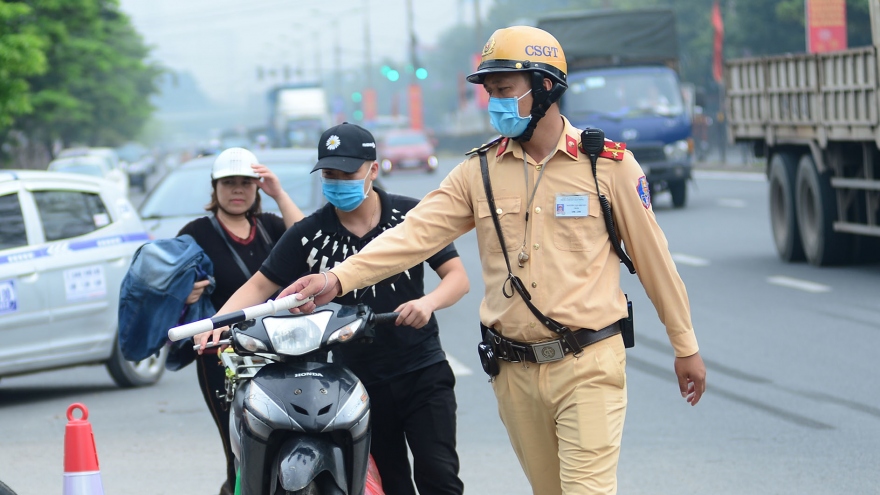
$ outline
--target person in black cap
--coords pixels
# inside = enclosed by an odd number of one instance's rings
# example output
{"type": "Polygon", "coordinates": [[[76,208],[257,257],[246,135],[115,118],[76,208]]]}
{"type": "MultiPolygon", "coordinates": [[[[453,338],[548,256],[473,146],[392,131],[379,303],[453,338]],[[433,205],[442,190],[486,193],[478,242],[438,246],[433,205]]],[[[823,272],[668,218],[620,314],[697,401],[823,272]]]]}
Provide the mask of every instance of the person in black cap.
{"type": "MultiPolygon", "coordinates": [[[[463,484],[458,475],[459,461],[456,451],[456,402],[454,392],[455,378],[440,344],[438,323],[432,312],[452,305],[469,291],[469,281],[454,245],[450,244],[426,260],[442,281],[427,295],[424,291],[424,264],[420,263],[406,270],[391,284],[377,284],[336,299],[339,304],[365,303],[378,312],[400,312],[394,325],[380,326],[371,345],[341,347],[334,350],[334,359],[344,363],[362,380],[370,396],[372,429],[371,452],[381,475],[384,492],[389,495],[415,495],[414,481],[420,495],[463,493],[463,484]],[[412,453],[414,465],[411,471],[406,445],[412,453]]],[[[319,143],[319,159],[312,172],[320,171],[327,204],[286,231],[258,272],[217,312],[223,314],[260,303],[304,273],[322,273],[360,250],[384,231],[404,221],[407,212],[419,202],[415,199],[387,193],[373,186],[379,172],[375,140],[370,132],[354,124],[344,123],[324,131],[319,143]]],[[[211,332],[198,335],[195,342],[205,345],[211,332]]],[[[220,331],[215,331],[213,339],[218,341],[220,331]]]]}

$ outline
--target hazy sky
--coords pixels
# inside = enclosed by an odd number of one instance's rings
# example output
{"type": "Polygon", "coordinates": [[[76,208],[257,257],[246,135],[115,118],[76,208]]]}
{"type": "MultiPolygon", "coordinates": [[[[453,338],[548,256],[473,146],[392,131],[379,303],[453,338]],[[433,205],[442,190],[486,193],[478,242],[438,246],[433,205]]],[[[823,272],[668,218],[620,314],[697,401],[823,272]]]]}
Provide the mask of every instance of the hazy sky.
{"type": "MultiPolygon", "coordinates": [[[[375,63],[385,57],[404,62],[408,52],[406,0],[338,0],[331,2],[312,0],[253,0],[246,2],[231,0],[121,0],[122,9],[130,15],[135,26],[154,49],[152,56],[171,69],[191,71],[209,97],[220,100],[236,99],[247,93],[257,92],[269,85],[269,81],[257,82],[256,66],[282,67],[285,63],[312,72],[319,63],[325,72],[334,68],[334,47],[338,36],[341,56],[340,63],[343,68],[363,67],[365,58],[364,39],[365,12],[369,12],[373,59],[375,63]]],[[[416,34],[419,44],[433,47],[440,32],[462,19],[468,23],[474,22],[474,0],[412,0],[416,34]]],[[[478,0],[484,16],[491,4],[491,0],[478,0]]]]}

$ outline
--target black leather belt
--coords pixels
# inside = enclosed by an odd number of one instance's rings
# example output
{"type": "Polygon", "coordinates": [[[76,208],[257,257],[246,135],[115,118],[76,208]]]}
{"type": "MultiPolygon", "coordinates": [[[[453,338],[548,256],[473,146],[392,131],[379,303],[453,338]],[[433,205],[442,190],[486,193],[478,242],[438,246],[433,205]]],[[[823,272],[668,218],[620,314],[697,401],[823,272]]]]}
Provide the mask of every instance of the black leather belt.
{"type": "MultiPolygon", "coordinates": [[[[566,354],[570,354],[572,350],[565,342],[563,338],[537,343],[524,343],[508,339],[500,335],[492,329],[480,323],[484,338],[484,342],[492,346],[497,358],[510,362],[520,362],[525,361],[537,363],[546,363],[561,360],[566,354]]],[[[621,333],[620,326],[616,322],[598,331],[583,329],[573,332],[575,338],[582,348],[621,333]]]]}

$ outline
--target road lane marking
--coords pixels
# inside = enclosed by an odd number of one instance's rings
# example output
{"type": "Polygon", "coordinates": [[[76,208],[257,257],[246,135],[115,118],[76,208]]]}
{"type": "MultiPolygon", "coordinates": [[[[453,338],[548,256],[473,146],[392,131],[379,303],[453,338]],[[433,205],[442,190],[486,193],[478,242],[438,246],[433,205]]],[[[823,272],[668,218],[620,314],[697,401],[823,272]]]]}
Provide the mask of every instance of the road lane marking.
{"type": "Polygon", "coordinates": [[[697,267],[704,267],[709,265],[710,261],[705,259],[685,254],[679,253],[672,253],[672,259],[678,264],[679,264],[697,267]]]}
{"type": "Polygon", "coordinates": [[[718,199],[717,203],[719,206],[733,208],[744,208],[747,206],[747,202],[743,200],[739,199],[727,198],[718,199]]]}
{"type": "MultiPolygon", "coordinates": [[[[778,407],[774,404],[729,390],[719,385],[712,385],[706,393],[712,396],[719,396],[793,424],[811,429],[822,430],[835,430],[834,426],[801,414],[778,407]]],[[[677,383],[675,376],[668,368],[657,365],[647,360],[641,359],[634,355],[627,355],[627,368],[635,369],[671,383],[677,383]]]]}
{"type": "Polygon", "coordinates": [[[767,282],[774,285],[801,290],[806,292],[815,293],[823,293],[831,291],[831,287],[821,284],[804,280],[783,276],[773,276],[767,278],[767,282]]]}
{"type": "Polygon", "coordinates": [[[455,376],[469,376],[473,374],[473,371],[468,367],[448,353],[446,353],[447,360],[455,376]]]}
{"type": "Polygon", "coordinates": [[[694,170],[692,173],[695,179],[719,180],[736,181],[759,182],[767,182],[767,177],[764,173],[752,172],[731,172],[723,171],[701,170],[694,170]]]}

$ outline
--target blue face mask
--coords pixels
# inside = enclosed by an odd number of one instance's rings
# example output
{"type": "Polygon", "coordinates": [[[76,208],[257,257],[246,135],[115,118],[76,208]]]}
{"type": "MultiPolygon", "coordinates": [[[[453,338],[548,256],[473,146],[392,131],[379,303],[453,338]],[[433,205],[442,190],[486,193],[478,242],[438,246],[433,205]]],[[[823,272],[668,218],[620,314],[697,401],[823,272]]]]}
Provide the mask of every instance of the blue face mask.
{"type": "Polygon", "coordinates": [[[488,105],[488,109],[492,126],[503,136],[511,138],[517,137],[523,134],[531,119],[531,115],[524,117],[520,117],[518,109],[518,101],[530,93],[531,89],[528,92],[517,98],[500,98],[490,97],[488,105]]]}
{"type": "Polygon", "coordinates": [[[328,201],[337,208],[345,212],[349,212],[354,210],[366,199],[365,188],[365,182],[366,178],[349,180],[322,178],[321,179],[323,192],[328,201]]]}

